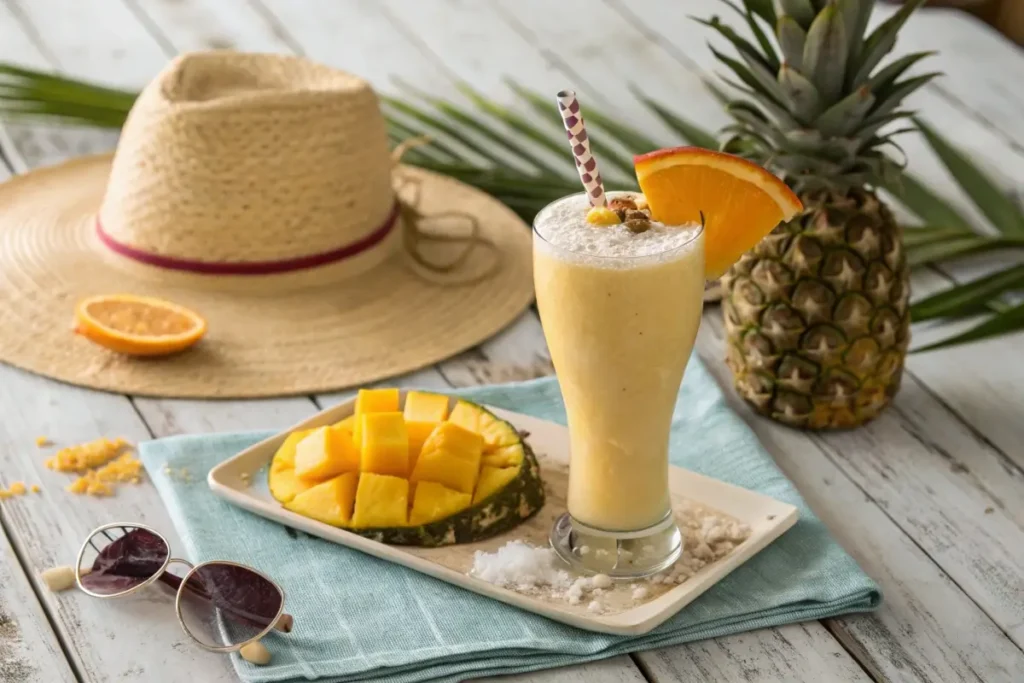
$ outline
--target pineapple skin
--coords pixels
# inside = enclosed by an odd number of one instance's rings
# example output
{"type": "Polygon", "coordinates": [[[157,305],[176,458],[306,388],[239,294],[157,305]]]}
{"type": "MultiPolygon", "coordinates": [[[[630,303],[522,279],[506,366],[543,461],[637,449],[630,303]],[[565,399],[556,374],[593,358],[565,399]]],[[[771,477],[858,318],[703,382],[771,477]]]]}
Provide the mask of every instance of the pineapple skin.
{"type": "Polygon", "coordinates": [[[722,309],[727,340],[726,361],[732,372],[737,392],[759,413],[790,426],[814,430],[852,428],[868,423],[890,403],[899,390],[910,337],[910,272],[902,245],[902,230],[887,207],[872,191],[856,188],[844,194],[822,189],[800,194],[806,210],[800,217],[782,224],[743,257],[722,277],[723,297],[722,309]]]}

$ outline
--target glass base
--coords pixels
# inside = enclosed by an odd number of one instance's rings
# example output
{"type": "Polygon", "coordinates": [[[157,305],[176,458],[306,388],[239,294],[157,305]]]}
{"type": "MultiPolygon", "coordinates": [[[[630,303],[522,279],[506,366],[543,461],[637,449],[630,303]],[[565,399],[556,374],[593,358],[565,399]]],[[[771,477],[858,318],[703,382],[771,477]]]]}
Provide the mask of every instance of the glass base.
{"type": "Polygon", "coordinates": [[[550,536],[550,543],[555,552],[576,571],[587,574],[605,574],[613,578],[630,579],[642,578],[656,574],[672,566],[681,556],[683,548],[683,538],[670,512],[660,523],[644,529],[630,532],[613,532],[588,527],[566,513],[555,520],[550,536]]]}

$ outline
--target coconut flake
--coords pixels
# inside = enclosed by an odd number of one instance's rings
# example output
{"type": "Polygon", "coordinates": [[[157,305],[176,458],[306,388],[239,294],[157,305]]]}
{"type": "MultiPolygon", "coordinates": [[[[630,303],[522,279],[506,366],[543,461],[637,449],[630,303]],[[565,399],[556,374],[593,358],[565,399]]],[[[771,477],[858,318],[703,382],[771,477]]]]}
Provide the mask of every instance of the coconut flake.
{"type": "Polygon", "coordinates": [[[539,548],[520,541],[510,541],[493,553],[478,551],[474,554],[474,562],[470,574],[484,581],[506,588],[528,589],[547,586],[561,590],[568,589],[574,581],[569,573],[556,567],[557,555],[549,548],[539,548]]]}

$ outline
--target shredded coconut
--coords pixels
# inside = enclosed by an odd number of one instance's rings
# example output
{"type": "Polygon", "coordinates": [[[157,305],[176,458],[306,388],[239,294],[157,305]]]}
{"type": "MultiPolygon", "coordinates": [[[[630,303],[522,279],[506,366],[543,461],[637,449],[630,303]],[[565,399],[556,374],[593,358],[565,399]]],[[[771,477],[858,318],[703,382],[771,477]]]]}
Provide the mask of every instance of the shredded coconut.
{"type": "MultiPolygon", "coordinates": [[[[642,580],[614,582],[608,574],[597,574],[588,578],[571,573],[551,548],[534,546],[519,540],[511,541],[493,552],[476,551],[469,575],[510,590],[544,599],[563,602],[593,614],[608,614],[627,610],[659,596],[691,578],[706,566],[723,558],[750,536],[750,528],[746,525],[694,504],[684,504],[677,512],[679,527],[684,539],[684,551],[679,560],[668,570],[642,580]]],[[[597,549],[596,555],[609,555],[608,551],[597,549]]],[[[639,552],[646,554],[653,550],[645,546],[639,552]]]]}
{"type": "Polygon", "coordinates": [[[557,555],[549,548],[537,548],[521,541],[511,541],[493,553],[478,551],[474,554],[474,561],[471,575],[498,586],[524,591],[547,586],[555,589],[566,590],[573,584],[573,579],[567,571],[556,567],[557,555]]]}

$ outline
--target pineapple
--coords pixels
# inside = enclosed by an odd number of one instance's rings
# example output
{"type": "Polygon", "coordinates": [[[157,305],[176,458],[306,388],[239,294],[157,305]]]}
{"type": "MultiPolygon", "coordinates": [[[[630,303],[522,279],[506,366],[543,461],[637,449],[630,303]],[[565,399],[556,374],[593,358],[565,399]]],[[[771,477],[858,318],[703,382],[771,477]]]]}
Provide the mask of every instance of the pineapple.
{"type": "Polygon", "coordinates": [[[742,62],[715,51],[716,57],[740,78],[743,96],[727,105],[734,119],[723,149],[761,163],[781,177],[803,201],[805,213],[781,225],[744,256],[722,277],[724,322],[727,336],[726,360],[740,395],[761,413],[792,426],[811,429],[844,428],[862,425],[880,413],[898,392],[909,341],[909,268],[903,247],[901,228],[875,190],[895,170],[882,149],[894,133],[882,132],[911,114],[899,108],[902,100],[936,74],[903,78],[906,71],[927,53],[909,55],[877,69],[909,14],[924,1],[911,0],[865,38],[872,0],[775,0],[744,0],[748,23],[755,31],[757,45],[748,42],[716,18],[706,23],[734,43],[742,62]],[[761,29],[761,19],[774,24],[779,55],[761,29]]]}

